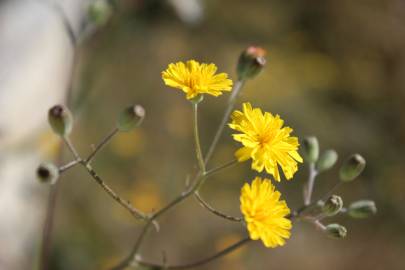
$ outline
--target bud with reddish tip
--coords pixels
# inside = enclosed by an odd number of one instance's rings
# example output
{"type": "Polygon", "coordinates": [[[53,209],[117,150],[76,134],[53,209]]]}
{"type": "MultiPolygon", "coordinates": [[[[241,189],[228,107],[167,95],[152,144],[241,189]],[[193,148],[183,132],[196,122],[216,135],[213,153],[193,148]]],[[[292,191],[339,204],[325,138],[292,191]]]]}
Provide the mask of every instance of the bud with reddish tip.
{"type": "Polygon", "coordinates": [[[63,105],[54,105],[48,112],[48,121],[53,131],[60,136],[64,137],[70,134],[72,130],[73,126],[73,117],[69,109],[63,105]]]}
{"type": "Polygon", "coordinates": [[[238,80],[242,80],[254,78],[262,70],[266,63],[266,59],[265,58],[266,52],[263,48],[254,46],[250,46],[242,52],[239,58],[237,68],[238,80]]]}

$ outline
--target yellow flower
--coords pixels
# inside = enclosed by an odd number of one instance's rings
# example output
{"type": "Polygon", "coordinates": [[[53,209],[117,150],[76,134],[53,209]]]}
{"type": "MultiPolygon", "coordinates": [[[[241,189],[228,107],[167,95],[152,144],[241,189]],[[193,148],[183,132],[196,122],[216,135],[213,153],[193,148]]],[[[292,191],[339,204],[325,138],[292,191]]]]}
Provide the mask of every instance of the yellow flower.
{"type": "Polygon", "coordinates": [[[251,168],[261,173],[265,169],[267,173],[273,175],[276,181],[280,181],[279,165],[281,167],[287,180],[291,179],[298,168],[297,161],[302,163],[302,159],[297,150],[299,145],[297,137],[290,137],[292,129],[288,127],[282,127],[284,122],[278,115],[274,116],[269,112],[262,113],[261,109],[252,107],[250,103],[243,103],[243,112],[239,111],[234,111],[231,117],[233,121],[228,125],[233,129],[242,132],[241,134],[233,134],[233,138],[237,141],[242,143],[243,147],[237,150],[235,155],[240,162],[247,160],[251,157],[252,161],[251,168]]]}
{"type": "Polygon", "coordinates": [[[215,63],[207,64],[203,63],[201,64],[194,60],[190,60],[186,63],[180,62],[174,63],[176,64],[171,63],[166,70],[162,72],[162,77],[166,85],[180,89],[186,93],[187,99],[191,99],[200,94],[209,94],[217,97],[223,93],[220,91],[230,91],[232,88],[232,80],[228,79],[228,75],[225,73],[214,74],[217,70],[215,63]]]}
{"type": "Polygon", "coordinates": [[[253,240],[261,239],[266,247],[272,247],[272,248],[285,245],[285,239],[290,238],[290,230],[292,226],[291,221],[284,216],[290,215],[290,210],[284,200],[280,201],[280,192],[276,191],[269,179],[261,179],[260,177],[256,177],[250,186],[247,182],[242,188],[240,197],[241,209],[245,219],[250,237],[253,240]]]}

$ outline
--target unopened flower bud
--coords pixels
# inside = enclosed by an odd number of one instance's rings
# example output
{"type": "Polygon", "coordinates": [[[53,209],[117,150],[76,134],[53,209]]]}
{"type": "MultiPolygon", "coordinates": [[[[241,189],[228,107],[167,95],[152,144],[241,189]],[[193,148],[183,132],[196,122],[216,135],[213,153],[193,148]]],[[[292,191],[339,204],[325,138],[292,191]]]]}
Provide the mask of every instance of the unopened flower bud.
{"type": "Polygon", "coordinates": [[[316,163],[316,168],[318,172],[322,172],[328,170],[333,167],[336,162],[338,158],[338,156],[335,150],[325,150],[320,156],[317,162],[316,163]]]}
{"type": "Polygon", "coordinates": [[[377,213],[377,209],[374,201],[368,200],[361,200],[359,201],[354,202],[349,206],[348,211],[348,215],[354,218],[366,218],[377,213]]]}
{"type": "Polygon", "coordinates": [[[322,212],[328,216],[333,216],[340,212],[343,206],[343,201],[341,197],[337,195],[332,195],[327,199],[322,207],[322,212]]]}
{"type": "Polygon", "coordinates": [[[347,234],[347,230],[344,226],[334,223],[336,224],[330,224],[325,227],[325,231],[329,237],[335,238],[338,239],[345,238],[347,234]]]}
{"type": "Polygon", "coordinates": [[[68,135],[71,133],[73,125],[73,117],[69,109],[66,107],[62,105],[54,105],[48,112],[48,121],[51,127],[56,134],[63,137],[68,135]]]}
{"type": "Polygon", "coordinates": [[[366,161],[365,160],[362,156],[358,154],[354,154],[347,159],[343,165],[340,170],[340,179],[344,182],[348,182],[353,180],[359,176],[362,172],[364,169],[366,165],[366,161]]]}
{"type": "Polygon", "coordinates": [[[319,157],[319,144],[317,138],[313,136],[308,137],[304,138],[301,144],[302,153],[304,157],[304,161],[305,160],[310,163],[313,163],[317,161],[319,157]]]}
{"type": "Polygon", "coordinates": [[[263,48],[254,46],[250,46],[241,53],[243,54],[240,55],[237,67],[237,72],[239,80],[251,79],[257,75],[262,70],[266,63],[266,59],[265,58],[266,52],[263,48]]]}
{"type": "Polygon", "coordinates": [[[38,166],[36,173],[38,179],[41,183],[54,184],[57,180],[59,176],[59,169],[52,163],[43,163],[38,166]]]}
{"type": "Polygon", "coordinates": [[[123,132],[129,131],[139,126],[142,122],[145,116],[145,112],[144,108],[140,105],[134,105],[128,107],[121,112],[118,117],[117,122],[117,128],[121,131],[125,131],[123,132]]]}
{"type": "Polygon", "coordinates": [[[112,14],[112,7],[110,3],[106,0],[96,0],[89,5],[88,11],[89,19],[95,24],[99,26],[101,26],[105,25],[108,21],[112,14]]]}

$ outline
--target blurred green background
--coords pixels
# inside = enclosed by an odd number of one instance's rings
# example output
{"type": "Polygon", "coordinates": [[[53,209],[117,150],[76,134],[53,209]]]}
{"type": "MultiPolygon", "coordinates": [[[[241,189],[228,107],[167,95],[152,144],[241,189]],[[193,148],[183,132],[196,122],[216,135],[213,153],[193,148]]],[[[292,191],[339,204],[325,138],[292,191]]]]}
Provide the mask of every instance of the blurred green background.
{"type": "MultiPolygon", "coordinates": [[[[314,196],[320,196],[337,181],[337,170],[343,159],[353,152],[360,152],[367,160],[366,171],[355,182],[343,186],[338,192],[346,203],[359,199],[373,199],[377,202],[378,214],[367,220],[353,220],[343,216],[324,221],[341,223],[348,228],[348,237],[344,240],[329,239],[309,224],[295,222],[291,238],[283,248],[266,249],[259,240],[224,258],[199,269],[273,269],[404,269],[405,240],[404,151],[405,127],[403,106],[405,99],[405,2],[397,0],[272,1],[212,0],[200,1],[204,8],[202,19],[192,24],[181,21],[167,1],[120,1],[112,19],[79,48],[73,95],[82,105],[75,113],[77,119],[73,139],[80,152],[87,153],[114,125],[116,115],[124,107],[132,103],[143,104],[148,114],[141,128],[133,132],[120,134],[95,158],[94,167],[107,183],[145,212],[158,209],[184,189],[185,178],[195,170],[190,105],[181,92],[164,86],[159,73],[171,62],[193,59],[217,64],[221,72],[226,72],[235,80],[235,66],[240,52],[249,45],[260,45],[268,51],[266,68],[259,76],[246,84],[240,101],[249,101],[254,105],[281,116],[299,138],[309,135],[318,136],[322,150],[333,148],[340,154],[337,167],[319,176],[314,196]]],[[[66,173],[61,180],[55,222],[51,269],[101,269],[112,265],[127,255],[141,227],[129,214],[107,196],[84,171],[77,168],[66,173]]],[[[145,259],[161,262],[164,251],[169,263],[189,262],[210,254],[245,236],[246,232],[242,226],[222,220],[201,208],[194,199],[190,198],[160,219],[161,232],[151,231],[141,251],[145,259]]],[[[251,180],[254,175],[247,162],[222,172],[206,182],[201,194],[214,206],[227,213],[239,215],[239,192],[244,182],[251,180]]],[[[205,97],[200,116],[200,128],[203,147],[206,151],[225,108],[227,94],[218,98],[205,97]]],[[[302,188],[307,176],[307,167],[303,164],[293,181],[276,183],[290,207],[297,208],[302,204],[302,188]]],[[[231,130],[226,129],[210,167],[230,161],[238,145],[230,139],[231,130]]]]}

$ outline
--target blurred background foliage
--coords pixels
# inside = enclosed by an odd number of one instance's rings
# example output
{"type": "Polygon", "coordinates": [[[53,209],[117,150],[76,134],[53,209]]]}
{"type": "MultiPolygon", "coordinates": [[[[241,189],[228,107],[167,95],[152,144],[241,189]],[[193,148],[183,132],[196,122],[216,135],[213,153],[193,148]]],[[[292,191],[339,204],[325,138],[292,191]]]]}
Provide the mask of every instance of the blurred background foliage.
{"type": "MultiPolygon", "coordinates": [[[[355,200],[369,198],[376,201],[380,212],[369,220],[351,220],[345,216],[334,219],[348,228],[348,238],[340,241],[329,239],[307,224],[295,223],[291,238],[283,248],[267,249],[257,241],[227,257],[200,269],[403,269],[403,255],[405,251],[404,164],[405,120],[405,52],[405,2],[398,0],[309,0],[305,1],[257,0],[214,0],[196,1],[203,6],[203,15],[195,20],[181,20],[167,1],[120,0],[110,21],[79,49],[74,86],[75,105],[82,104],[75,112],[76,122],[73,139],[81,153],[86,153],[113,127],[117,113],[128,104],[139,103],[146,108],[147,116],[141,128],[133,132],[120,134],[95,158],[94,167],[117,192],[145,211],[158,209],[184,189],[185,180],[195,169],[191,121],[191,107],[181,92],[164,86],[159,73],[171,62],[190,59],[217,64],[220,71],[227,72],[235,79],[235,66],[240,52],[249,45],[260,45],[268,51],[268,65],[259,76],[246,84],[241,99],[280,115],[300,138],[307,135],[317,135],[322,149],[335,148],[340,155],[338,166],[350,153],[359,152],[368,160],[367,168],[358,180],[339,189],[346,205],[355,200]]],[[[100,269],[113,264],[127,255],[140,227],[129,214],[107,196],[84,171],[77,168],[66,173],[61,180],[53,240],[52,269],[100,269]]],[[[243,227],[217,218],[203,209],[191,198],[171,211],[160,220],[161,232],[150,232],[142,252],[147,259],[161,261],[164,251],[170,263],[185,262],[210,254],[247,235],[243,227]]],[[[212,205],[230,214],[239,215],[239,192],[243,182],[251,180],[254,174],[246,162],[221,173],[206,182],[201,193],[212,205]]],[[[206,97],[202,106],[200,126],[203,149],[207,150],[223,112],[227,96],[206,97]]],[[[302,187],[307,175],[307,166],[303,165],[293,181],[276,183],[290,207],[297,208],[302,204],[302,187]]],[[[222,164],[232,159],[237,144],[230,139],[231,130],[227,129],[209,167],[222,164]]],[[[337,181],[337,167],[319,177],[315,191],[316,198],[337,181]]]]}

